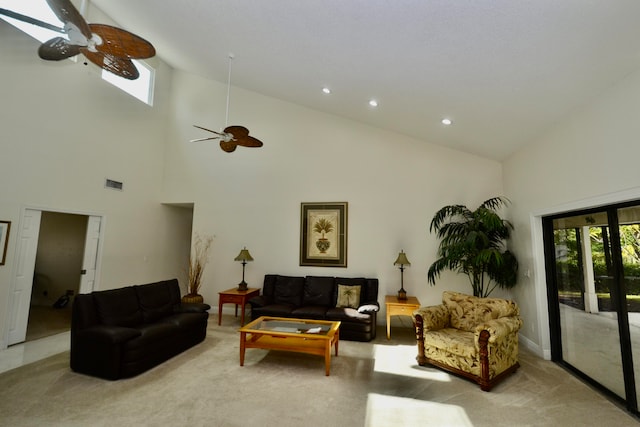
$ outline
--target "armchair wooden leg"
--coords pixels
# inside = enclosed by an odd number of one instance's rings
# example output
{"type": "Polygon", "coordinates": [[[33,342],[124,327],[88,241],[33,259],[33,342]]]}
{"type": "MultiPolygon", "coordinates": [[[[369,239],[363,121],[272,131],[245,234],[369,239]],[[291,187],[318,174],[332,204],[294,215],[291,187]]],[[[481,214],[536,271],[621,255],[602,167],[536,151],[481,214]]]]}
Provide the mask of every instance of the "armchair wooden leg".
{"type": "Polygon", "coordinates": [[[479,338],[479,350],[481,373],[479,381],[480,386],[483,391],[488,391],[491,389],[490,378],[489,365],[488,342],[490,335],[487,330],[481,330],[479,338]]]}
{"type": "Polygon", "coordinates": [[[424,339],[423,325],[424,325],[423,319],[421,315],[415,315],[415,328],[416,338],[418,349],[418,355],[416,359],[419,365],[422,366],[428,364],[427,360],[425,356],[424,339]]]}

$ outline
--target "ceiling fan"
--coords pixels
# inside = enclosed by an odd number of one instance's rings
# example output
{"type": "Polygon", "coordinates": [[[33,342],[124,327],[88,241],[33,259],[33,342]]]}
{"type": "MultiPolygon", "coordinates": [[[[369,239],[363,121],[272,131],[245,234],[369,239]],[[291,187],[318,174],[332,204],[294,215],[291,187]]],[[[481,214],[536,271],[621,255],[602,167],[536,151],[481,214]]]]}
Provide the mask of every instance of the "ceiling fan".
{"type": "Polygon", "coordinates": [[[131,60],[149,58],[155,56],[155,49],[148,41],[134,34],[122,29],[108,25],[100,24],[88,24],[80,13],[73,5],[70,0],[46,0],[50,8],[65,27],[60,28],[34,18],[4,9],[0,9],[0,14],[67,35],[69,39],[58,37],[53,38],[43,43],[37,51],[41,59],[57,61],[75,56],[81,53],[89,60],[101,68],[126,79],[133,80],[139,78],[139,72],[131,60]]]}
{"type": "Polygon", "coordinates": [[[229,153],[235,151],[237,146],[252,147],[259,147],[263,146],[263,143],[255,137],[249,135],[249,131],[246,127],[240,126],[228,126],[229,105],[230,93],[231,71],[231,62],[234,58],[234,54],[229,54],[229,64],[228,79],[227,98],[225,127],[223,131],[219,132],[196,125],[194,127],[213,133],[215,136],[190,140],[190,142],[197,142],[211,140],[220,139],[220,146],[222,150],[229,153]]]}

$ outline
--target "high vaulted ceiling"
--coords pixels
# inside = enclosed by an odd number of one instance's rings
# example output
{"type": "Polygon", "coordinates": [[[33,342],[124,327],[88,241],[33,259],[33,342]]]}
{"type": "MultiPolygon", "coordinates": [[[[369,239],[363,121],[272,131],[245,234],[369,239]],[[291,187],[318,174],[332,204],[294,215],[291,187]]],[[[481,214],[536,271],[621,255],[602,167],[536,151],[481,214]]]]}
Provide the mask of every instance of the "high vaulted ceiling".
{"type": "Polygon", "coordinates": [[[394,131],[433,143],[499,160],[504,159],[551,128],[589,100],[640,67],[640,0],[321,0],[96,0],[92,1],[121,26],[153,42],[159,56],[175,68],[227,83],[228,53],[234,53],[232,84],[269,96],[394,131]],[[441,119],[447,117],[454,121],[452,126],[443,126],[441,119]],[[380,105],[373,109],[367,103],[375,98],[380,105]],[[324,85],[332,89],[330,96],[322,93],[324,85]]]}

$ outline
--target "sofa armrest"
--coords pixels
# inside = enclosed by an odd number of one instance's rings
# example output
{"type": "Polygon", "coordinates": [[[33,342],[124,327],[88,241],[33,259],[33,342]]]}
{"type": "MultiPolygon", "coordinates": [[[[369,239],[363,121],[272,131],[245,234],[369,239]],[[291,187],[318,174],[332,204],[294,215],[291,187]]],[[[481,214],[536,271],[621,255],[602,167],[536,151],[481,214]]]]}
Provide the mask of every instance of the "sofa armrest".
{"type": "Polygon", "coordinates": [[[378,312],[380,308],[379,303],[377,302],[368,302],[359,306],[357,310],[359,313],[374,312],[378,312]]]}
{"type": "Polygon", "coordinates": [[[442,329],[448,327],[450,323],[450,315],[448,310],[445,305],[441,304],[441,305],[421,307],[413,312],[412,316],[415,324],[416,322],[416,316],[420,316],[422,319],[423,332],[442,329]]]}
{"type": "Polygon", "coordinates": [[[272,304],[272,298],[268,297],[264,295],[260,295],[249,299],[247,302],[251,305],[252,309],[254,307],[263,307],[272,304]]]}
{"type": "Polygon", "coordinates": [[[140,331],[134,328],[100,325],[81,330],[75,332],[75,337],[80,340],[92,340],[90,341],[105,343],[110,345],[122,343],[141,335],[140,331]]]}
{"type": "Polygon", "coordinates": [[[517,333],[522,325],[522,320],[516,316],[508,316],[490,320],[477,325],[475,328],[475,340],[477,345],[481,332],[484,330],[488,331],[489,337],[488,342],[491,343],[498,341],[517,333]]]}
{"type": "Polygon", "coordinates": [[[174,313],[196,313],[205,312],[211,308],[210,304],[202,303],[180,303],[174,308],[174,313]]]}

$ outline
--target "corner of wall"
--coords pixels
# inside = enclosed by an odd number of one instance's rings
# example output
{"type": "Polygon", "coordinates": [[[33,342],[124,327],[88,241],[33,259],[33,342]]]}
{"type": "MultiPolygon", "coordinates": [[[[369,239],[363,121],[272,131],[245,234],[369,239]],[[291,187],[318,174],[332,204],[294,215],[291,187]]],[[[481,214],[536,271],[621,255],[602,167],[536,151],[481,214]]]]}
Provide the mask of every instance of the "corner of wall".
{"type": "Polygon", "coordinates": [[[545,360],[551,360],[551,354],[550,350],[546,350],[541,348],[540,346],[521,334],[519,334],[519,345],[520,345],[533,353],[539,357],[543,358],[545,360]]]}

